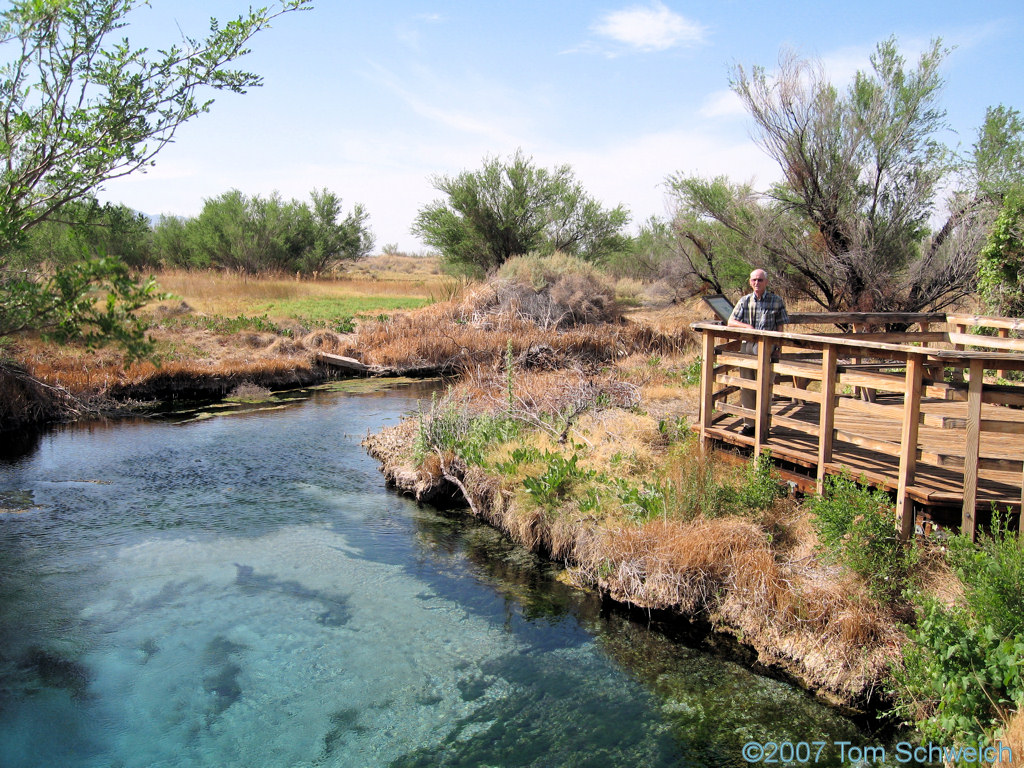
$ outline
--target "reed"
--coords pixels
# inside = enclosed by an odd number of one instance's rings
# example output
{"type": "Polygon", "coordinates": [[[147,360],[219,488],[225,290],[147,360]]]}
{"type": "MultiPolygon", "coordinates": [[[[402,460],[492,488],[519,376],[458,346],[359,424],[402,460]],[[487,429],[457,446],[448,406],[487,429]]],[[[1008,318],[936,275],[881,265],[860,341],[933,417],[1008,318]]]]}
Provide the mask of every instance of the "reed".
{"type": "Polygon", "coordinates": [[[558,329],[537,324],[535,317],[493,304],[494,287],[479,286],[458,299],[435,304],[420,310],[393,316],[382,322],[362,322],[355,337],[340,352],[358,357],[370,364],[401,368],[433,367],[443,370],[465,372],[481,366],[489,368],[502,360],[510,345],[520,368],[563,368],[578,364],[594,366],[611,362],[630,352],[672,351],[681,349],[689,340],[657,333],[633,323],[605,323],[587,324],[558,329]]]}

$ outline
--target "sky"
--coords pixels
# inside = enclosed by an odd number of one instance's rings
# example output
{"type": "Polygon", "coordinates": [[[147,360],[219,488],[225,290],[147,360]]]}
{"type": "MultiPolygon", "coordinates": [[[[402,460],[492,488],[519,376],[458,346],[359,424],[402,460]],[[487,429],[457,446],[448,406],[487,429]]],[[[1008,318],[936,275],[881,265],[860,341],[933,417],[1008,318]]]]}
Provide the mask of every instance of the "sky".
{"type": "MultiPolygon", "coordinates": [[[[265,78],[262,86],[242,95],[215,92],[211,111],[182,127],[148,172],[109,182],[98,197],[153,215],[197,216],[205,201],[229,190],[308,201],[311,189],[327,188],[341,197],[345,211],[358,202],[366,208],[378,249],[392,244],[409,253],[427,249],[409,230],[422,207],[444,196],[432,185],[435,178],[480,169],[487,158],[507,158],[519,150],[544,169],[569,164],[583,187],[606,207],[625,205],[635,227],[652,216],[667,217],[671,209],[664,182],[671,173],[722,176],[763,189],[781,173],[752,139],[752,123],[728,85],[734,66],[775,68],[782,50],[819,59],[833,83],[846,85],[881,40],[893,37],[910,63],[938,37],[949,50],[941,69],[945,84],[940,100],[951,129],[941,138],[952,147],[969,148],[989,106],[1000,104],[1024,111],[1024,4],[1017,0],[952,1],[720,0],[632,2],[628,0],[434,0],[314,0],[314,10],[284,15],[255,37],[240,66],[265,78]]],[[[249,8],[239,0],[154,0],[131,14],[125,34],[134,43],[159,48],[206,32],[211,14],[226,21],[249,8]]]]}

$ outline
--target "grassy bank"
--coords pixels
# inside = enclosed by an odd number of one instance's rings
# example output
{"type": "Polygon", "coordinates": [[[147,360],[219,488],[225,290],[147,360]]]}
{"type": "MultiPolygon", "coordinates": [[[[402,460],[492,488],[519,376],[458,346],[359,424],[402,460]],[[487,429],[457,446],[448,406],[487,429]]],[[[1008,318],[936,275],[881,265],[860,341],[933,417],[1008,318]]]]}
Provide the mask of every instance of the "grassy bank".
{"type": "Polygon", "coordinates": [[[682,412],[671,416],[658,407],[674,387],[684,403],[693,393],[688,355],[641,360],[596,372],[517,370],[513,365],[467,375],[427,410],[365,441],[391,482],[423,500],[464,499],[471,512],[505,532],[512,540],[565,564],[568,577],[581,588],[596,588],[615,601],[706,623],[752,650],[758,665],[784,674],[843,708],[883,713],[916,727],[921,740],[964,744],[1011,739],[1019,755],[1021,680],[1024,553],[1017,533],[997,530],[978,545],[957,537],[918,539],[905,546],[896,536],[891,499],[839,477],[822,497],[791,499],[766,460],[741,466],[700,450],[682,412]]]}
{"type": "Polygon", "coordinates": [[[509,534],[515,541],[565,563],[569,576],[580,586],[597,588],[615,600],[643,608],[672,611],[685,618],[706,620],[754,649],[761,664],[784,672],[832,702],[854,708],[873,706],[888,666],[905,640],[893,606],[876,603],[857,578],[816,558],[816,534],[805,511],[784,495],[767,461],[741,468],[701,452],[682,414],[655,417],[646,407],[645,389],[652,385],[662,397],[674,385],[686,398],[686,357],[659,359],[657,378],[646,361],[638,371],[627,367],[596,375],[568,372],[517,372],[512,377],[476,375],[454,387],[426,413],[368,440],[368,448],[384,463],[387,476],[407,490],[428,499],[454,485],[463,494],[473,512],[509,534]]]}
{"type": "Polygon", "coordinates": [[[360,323],[384,321],[394,313],[425,306],[451,290],[438,268],[436,258],[378,257],[355,265],[350,273],[319,280],[297,280],[289,276],[253,276],[211,271],[169,271],[156,275],[161,290],[172,295],[143,309],[157,353],[153,359],[127,365],[123,353],[111,347],[92,350],[73,344],[59,344],[35,334],[21,334],[4,342],[0,387],[0,426],[5,429],[115,410],[132,400],[153,400],[191,394],[219,396],[246,382],[269,387],[296,386],[322,380],[331,374],[315,365],[315,351],[340,349],[344,335],[352,332],[360,323]]]}

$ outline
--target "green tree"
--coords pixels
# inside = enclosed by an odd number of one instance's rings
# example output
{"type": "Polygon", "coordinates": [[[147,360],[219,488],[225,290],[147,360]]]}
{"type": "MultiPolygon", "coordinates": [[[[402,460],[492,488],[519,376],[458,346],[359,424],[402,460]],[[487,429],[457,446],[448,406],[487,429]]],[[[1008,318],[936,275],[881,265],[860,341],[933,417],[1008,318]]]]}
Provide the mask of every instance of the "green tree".
{"type": "Polygon", "coordinates": [[[215,198],[207,199],[199,216],[186,224],[187,239],[192,253],[204,253],[213,266],[250,273],[284,270],[297,254],[303,226],[301,207],[295,203],[286,203],[276,192],[266,199],[259,196],[248,197],[238,190],[231,190],[215,198]]]}
{"type": "Polygon", "coordinates": [[[211,266],[209,255],[204,251],[194,248],[189,236],[189,222],[192,220],[186,217],[161,215],[153,229],[153,240],[154,258],[163,266],[190,269],[204,269],[211,266]]]}
{"type": "MultiPolygon", "coordinates": [[[[133,48],[127,38],[111,39],[145,0],[16,0],[0,16],[0,45],[4,54],[0,68],[0,154],[4,159],[0,180],[0,336],[19,328],[62,329],[69,335],[82,334],[96,341],[122,334],[86,331],[80,323],[89,319],[75,310],[96,291],[115,298],[124,295],[124,274],[109,256],[90,266],[82,261],[51,273],[19,269],[11,253],[24,245],[28,231],[51,219],[69,203],[95,193],[105,182],[149,166],[181,125],[209,110],[213,100],[201,97],[209,89],[241,93],[261,83],[259,75],[231,68],[232,62],[247,53],[248,40],[282,14],[308,7],[309,0],[283,0],[277,9],[257,8],[223,25],[211,19],[209,36],[202,40],[190,38],[154,53],[145,48],[133,48]],[[80,293],[64,294],[61,302],[44,302],[40,293],[54,280],[80,293]],[[37,314],[33,319],[23,313],[31,307],[37,314]]],[[[121,305],[134,338],[143,334],[131,320],[133,300],[121,305]]]]}
{"type": "Polygon", "coordinates": [[[966,197],[962,207],[966,216],[979,209],[998,207],[998,213],[978,260],[978,290],[989,311],[998,314],[1019,317],[1024,316],[1024,124],[1019,111],[1001,106],[987,110],[985,123],[980,130],[967,171],[977,191],[973,197],[966,197]]]}
{"type": "Polygon", "coordinates": [[[326,189],[311,192],[311,205],[297,200],[286,201],[276,192],[268,197],[248,196],[238,190],[231,190],[215,198],[207,199],[199,216],[193,219],[163,218],[156,228],[155,239],[160,257],[167,264],[189,268],[215,267],[251,273],[270,272],[326,272],[342,260],[359,258],[368,254],[373,246],[373,236],[367,225],[368,214],[358,203],[349,214],[343,214],[341,198],[326,189]]]}
{"type": "Polygon", "coordinates": [[[100,203],[93,196],[67,203],[59,213],[29,230],[19,255],[20,261],[25,267],[40,269],[70,265],[86,256],[100,255],[119,259],[132,268],[143,268],[153,265],[152,231],[148,218],[122,204],[100,203]]]}
{"type": "Polygon", "coordinates": [[[684,268],[680,281],[686,283],[691,276],[716,293],[747,292],[747,279],[752,268],[764,266],[759,239],[752,235],[758,231],[758,219],[761,212],[756,194],[750,186],[733,184],[725,176],[708,180],[676,174],[669,177],[666,184],[675,202],[675,212],[671,224],[673,248],[684,268]]]}
{"type": "Polygon", "coordinates": [[[484,273],[496,268],[513,256],[534,252],[549,253],[558,250],[593,261],[599,260],[625,245],[621,231],[630,218],[622,205],[607,211],[585,192],[567,164],[551,170],[536,167],[532,160],[518,150],[506,163],[497,157],[485,159],[482,170],[463,172],[454,177],[438,176],[433,179],[434,188],[448,196],[446,200],[434,201],[419,211],[412,231],[440,252],[450,267],[472,273],[484,273]]]}
{"type": "Polygon", "coordinates": [[[1018,110],[999,105],[987,109],[985,119],[967,162],[967,175],[978,193],[1000,203],[1008,192],[1024,184],[1024,123],[1018,110]]]}
{"type": "Polygon", "coordinates": [[[1014,317],[1024,317],[1024,191],[1018,191],[1007,195],[987,241],[979,254],[978,267],[978,292],[989,310],[997,314],[1014,317]]]}
{"type": "Polygon", "coordinates": [[[342,260],[352,260],[369,255],[374,245],[374,238],[367,224],[369,216],[361,204],[355,204],[351,212],[342,215],[342,199],[325,188],[312,191],[310,212],[312,225],[311,240],[296,264],[297,270],[307,274],[326,272],[342,260]]]}
{"type": "Polygon", "coordinates": [[[643,280],[653,280],[659,277],[667,262],[673,259],[672,239],[670,226],[668,222],[652,215],[648,220],[639,225],[637,233],[626,240],[623,248],[604,259],[605,271],[616,277],[625,277],[643,280]]]}
{"type": "Polygon", "coordinates": [[[765,193],[705,180],[670,177],[669,183],[679,202],[681,230],[694,232],[694,223],[713,221],[723,227],[701,249],[695,267],[710,276],[712,265],[725,264],[738,254],[772,270],[778,283],[832,311],[863,310],[916,311],[941,308],[974,291],[976,255],[993,214],[965,169],[973,163],[983,170],[979,148],[962,163],[937,138],[946,118],[938,102],[942,84],[938,69],[946,53],[939,40],[932,43],[914,66],[908,66],[892,38],[879,44],[870,59],[870,70],[858,72],[849,88],[841,90],[826,80],[819,64],[785,54],[776,73],[736,66],[731,84],[754,120],[756,139],[781,168],[784,180],[765,193]],[[929,222],[942,204],[942,192],[949,187],[957,191],[945,205],[950,214],[944,227],[932,233],[929,222]]]}

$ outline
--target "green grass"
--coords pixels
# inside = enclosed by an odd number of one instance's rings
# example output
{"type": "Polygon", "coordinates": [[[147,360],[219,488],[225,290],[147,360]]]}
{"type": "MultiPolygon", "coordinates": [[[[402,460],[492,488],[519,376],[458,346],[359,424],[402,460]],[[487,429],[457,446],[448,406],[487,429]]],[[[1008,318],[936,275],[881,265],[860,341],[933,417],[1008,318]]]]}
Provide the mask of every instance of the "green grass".
{"type": "Polygon", "coordinates": [[[162,322],[163,326],[169,328],[180,328],[185,327],[204,328],[216,333],[225,334],[232,334],[244,331],[254,331],[276,333],[283,333],[279,327],[264,314],[260,316],[251,316],[241,315],[234,317],[229,317],[220,315],[204,316],[188,315],[170,318],[162,322]]]}
{"type": "Polygon", "coordinates": [[[274,317],[300,319],[304,321],[321,322],[326,325],[333,325],[343,320],[358,316],[371,317],[397,310],[415,309],[426,305],[431,302],[427,298],[408,296],[352,296],[350,297],[328,298],[314,297],[276,300],[258,305],[258,311],[274,317]]]}

